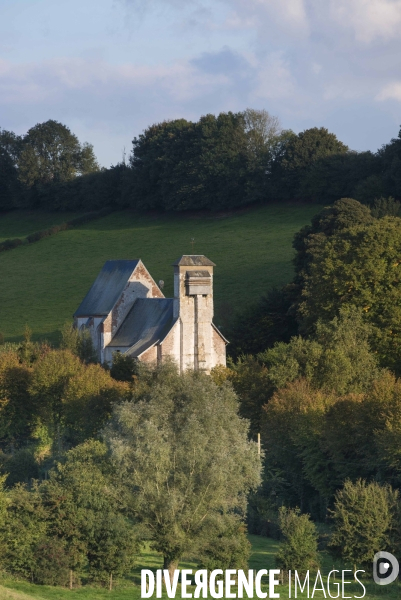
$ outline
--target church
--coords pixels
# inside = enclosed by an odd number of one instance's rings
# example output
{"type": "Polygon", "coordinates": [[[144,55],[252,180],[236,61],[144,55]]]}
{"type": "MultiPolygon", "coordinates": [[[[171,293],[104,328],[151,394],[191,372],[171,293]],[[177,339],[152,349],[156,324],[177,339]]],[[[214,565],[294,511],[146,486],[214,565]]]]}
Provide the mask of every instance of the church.
{"type": "Polygon", "coordinates": [[[184,255],[174,263],[174,298],[165,298],[162,292],[162,281],[157,285],[140,259],[132,260],[109,260],[105,264],[74,315],[75,325],[81,330],[86,329],[90,331],[95,348],[102,363],[111,363],[113,353],[120,352],[144,362],[160,362],[167,356],[174,359],[182,372],[187,369],[207,371],[218,365],[226,365],[226,346],[228,342],[213,323],[213,268],[215,264],[203,255],[184,255]]]}

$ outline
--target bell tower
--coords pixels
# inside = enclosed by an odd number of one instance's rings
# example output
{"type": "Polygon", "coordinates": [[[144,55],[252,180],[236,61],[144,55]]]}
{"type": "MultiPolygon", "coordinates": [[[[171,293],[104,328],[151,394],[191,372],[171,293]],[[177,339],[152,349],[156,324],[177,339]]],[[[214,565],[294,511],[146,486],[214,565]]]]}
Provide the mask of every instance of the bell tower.
{"type": "Polygon", "coordinates": [[[213,365],[212,347],[213,293],[213,268],[215,264],[203,255],[184,255],[174,263],[174,318],[178,318],[180,329],[180,368],[181,372],[187,369],[202,370],[209,372],[213,365]]]}

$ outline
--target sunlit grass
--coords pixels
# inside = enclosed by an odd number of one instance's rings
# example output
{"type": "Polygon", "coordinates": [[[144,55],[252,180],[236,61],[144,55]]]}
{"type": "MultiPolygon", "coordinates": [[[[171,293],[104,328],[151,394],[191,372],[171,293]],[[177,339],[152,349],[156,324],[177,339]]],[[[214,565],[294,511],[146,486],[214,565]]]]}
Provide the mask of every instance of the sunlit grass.
{"type": "MultiPolygon", "coordinates": [[[[106,589],[84,586],[78,589],[70,590],[58,587],[40,586],[5,578],[0,586],[0,600],[68,600],[102,600],[106,598],[112,598],[116,600],[140,599],[140,569],[149,569],[154,570],[162,568],[162,557],[145,545],[136,567],[130,577],[120,581],[111,593],[106,589]]],[[[255,570],[276,568],[275,563],[275,555],[279,547],[279,542],[270,538],[252,535],[248,537],[252,544],[252,552],[248,567],[255,570]]],[[[381,587],[374,583],[367,577],[363,582],[367,590],[365,598],[369,600],[395,600],[401,597],[401,587],[399,583],[381,587]]],[[[327,583],[327,575],[332,567],[332,559],[325,553],[321,553],[322,565],[321,570],[324,583],[327,583]]],[[[359,584],[352,583],[345,586],[345,596],[361,596],[363,592],[359,584]]],[[[198,569],[197,563],[190,559],[185,559],[179,565],[179,569],[198,569]]],[[[279,585],[275,591],[280,593],[280,598],[289,598],[288,585],[279,585]]],[[[313,597],[319,599],[325,597],[322,591],[316,591],[313,597]]],[[[310,598],[312,593],[315,576],[311,574],[310,598]]],[[[298,598],[306,598],[308,594],[298,592],[298,598]]],[[[336,596],[336,588],[331,586],[331,595],[336,596]]],[[[337,577],[335,583],[341,582],[341,572],[337,577]]],[[[347,568],[343,565],[336,564],[337,569],[347,568]]],[[[263,585],[262,590],[268,592],[268,585],[263,585]]],[[[347,573],[345,578],[349,581],[351,573],[347,573]]],[[[176,598],[182,597],[179,588],[176,598]]],[[[294,598],[294,583],[292,589],[292,598],[294,598]]],[[[167,598],[165,591],[162,598],[167,598]]]]}

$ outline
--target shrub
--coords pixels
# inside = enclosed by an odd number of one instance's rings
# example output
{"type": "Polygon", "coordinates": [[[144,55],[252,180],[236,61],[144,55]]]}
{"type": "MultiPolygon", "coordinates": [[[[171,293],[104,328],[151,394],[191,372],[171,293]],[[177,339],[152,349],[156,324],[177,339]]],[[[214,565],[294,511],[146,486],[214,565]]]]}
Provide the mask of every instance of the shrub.
{"type": "Polygon", "coordinates": [[[14,239],[8,239],[0,243],[0,252],[13,249],[23,244],[23,240],[19,239],[20,238],[16,238],[14,239]]]}
{"type": "Polygon", "coordinates": [[[276,560],[277,566],[285,571],[296,570],[301,574],[305,574],[307,570],[318,568],[319,563],[317,547],[318,541],[318,533],[316,528],[309,515],[300,513],[300,508],[293,509],[282,507],[279,510],[279,525],[284,540],[276,556],[276,560]]]}
{"type": "MultiPolygon", "coordinates": [[[[246,536],[246,528],[243,522],[235,517],[227,517],[224,528],[218,533],[216,537],[211,537],[209,543],[203,549],[201,557],[202,568],[210,570],[219,569],[240,569],[247,570],[249,557],[250,557],[251,545],[246,536]]],[[[216,530],[219,531],[218,522],[216,530]]]]}
{"type": "Polygon", "coordinates": [[[334,532],[329,547],[334,555],[339,557],[351,564],[359,568],[365,565],[370,568],[373,556],[378,551],[390,549],[390,534],[393,527],[393,521],[399,492],[392,490],[390,485],[381,485],[376,482],[369,483],[360,479],[354,483],[349,480],[345,481],[343,488],[336,493],[334,509],[332,513],[334,524],[334,532]]]}
{"type": "Polygon", "coordinates": [[[125,355],[119,352],[113,353],[112,367],[111,365],[110,375],[115,379],[119,381],[133,382],[135,377],[138,375],[138,360],[130,356],[125,355]]]}

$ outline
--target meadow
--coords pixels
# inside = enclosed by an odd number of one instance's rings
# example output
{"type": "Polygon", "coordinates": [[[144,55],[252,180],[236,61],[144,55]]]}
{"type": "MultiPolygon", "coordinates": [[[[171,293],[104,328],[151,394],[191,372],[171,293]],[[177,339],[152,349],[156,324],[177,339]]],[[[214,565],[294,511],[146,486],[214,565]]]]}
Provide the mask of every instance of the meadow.
{"type": "Polygon", "coordinates": [[[51,227],[53,225],[59,225],[80,215],[76,212],[52,212],[32,211],[15,211],[0,215],[0,243],[6,239],[23,238],[34,232],[51,227]]]}
{"type": "MultiPolygon", "coordinates": [[[[105,589],[87,586],[71,590],[65,588],[36,585],[21,581],[12,580],[4,576],[0,580],[0,600],[103,600],[107,598],[113,598],[113,600],[140,600],[140,569],[157,569],[162,568],[162,561],[159,555],[145,547],[130,578],[119,582],[115,589],[111,592],[105,589]]],[[[279,546],[279,542],[267,537],[250,535],[249,538],[252,545],[252,551],[248,567],[255,570],[275,568],[275,555],[279,546]]],[[[365,599],[370,600],[394,600],[401,597],[401,585],[397,582],[387,586],[380,587],[368,579],[364,579],[363,583],[367,589],[365,599]]],[[[328,553],[322,552],[321,557],[321,571],[324,576],[322,580],[326,581],[327,575],[332,568],[340,569],[345,567],[339,564],[334,564],[328,553]]],[[[352,583],[345,586],[345,596],[354,597],[363,595],[361,585],[352,583]]],[[[178,568],[196,570],[198,567],[196,563],[190,560],[183,560],[178,568]]],[[[288,585],[281,585],[276,588],[282,598],[290,598],[288,585]]],[[[320,599],[325,597],[322,591],[315,591],[314,598],[320,599]]],[[[307,598],[306,589],[305,592],[297,594],[299,598],[307,598]]],[[[333,587],[330,591],[335,598],[337,588],[333,587]]],[[[262,585],[262,590],[268,592],[268,585],[262,585]]],[[[180,592],[177,592],[177,599],[181,597],[180,592]]],[[[313,583],[310,592],[310,598],[312,593],[313,583]]],[[[167,598],[165,592],[162,598],[167,598]]],[[[294,597],[294,589],[291,596],[294,597]]],[[[310,577],[313,582],[314,577],[310,577]]],[[[340,582],[337,577],[336,582],[340,582]]]]}
{"type": "MultiPolygon", "coordinates": [[[[217,264],[215,271],[215,323],[225,331],[235,313],[256,300],[271,288],[288,282],[292,276],[292,236],[322,208],[318,205],[270,205],[236,212],[191,214],[138,214],[131,211],[120,211],[32,244],[22,246],[0,254],[0,331],[8,342],[21,340],[27,324],[32,331],[34,339],[46,339],[57,344],[61,327],[71,318],[105,261],[110,259],[141,258],[156,281],[163,279],[165,283],[164,292],[167,297],[173,295],[173,271],[171,265],[182,254],[204,254],[217,264]]],[[[34,220],[32,214],[14,212],[0,217],[0,236],[5,238],[26,235],[34,231],[65,220],[64,213],[39,213],[34,220]]]]}

